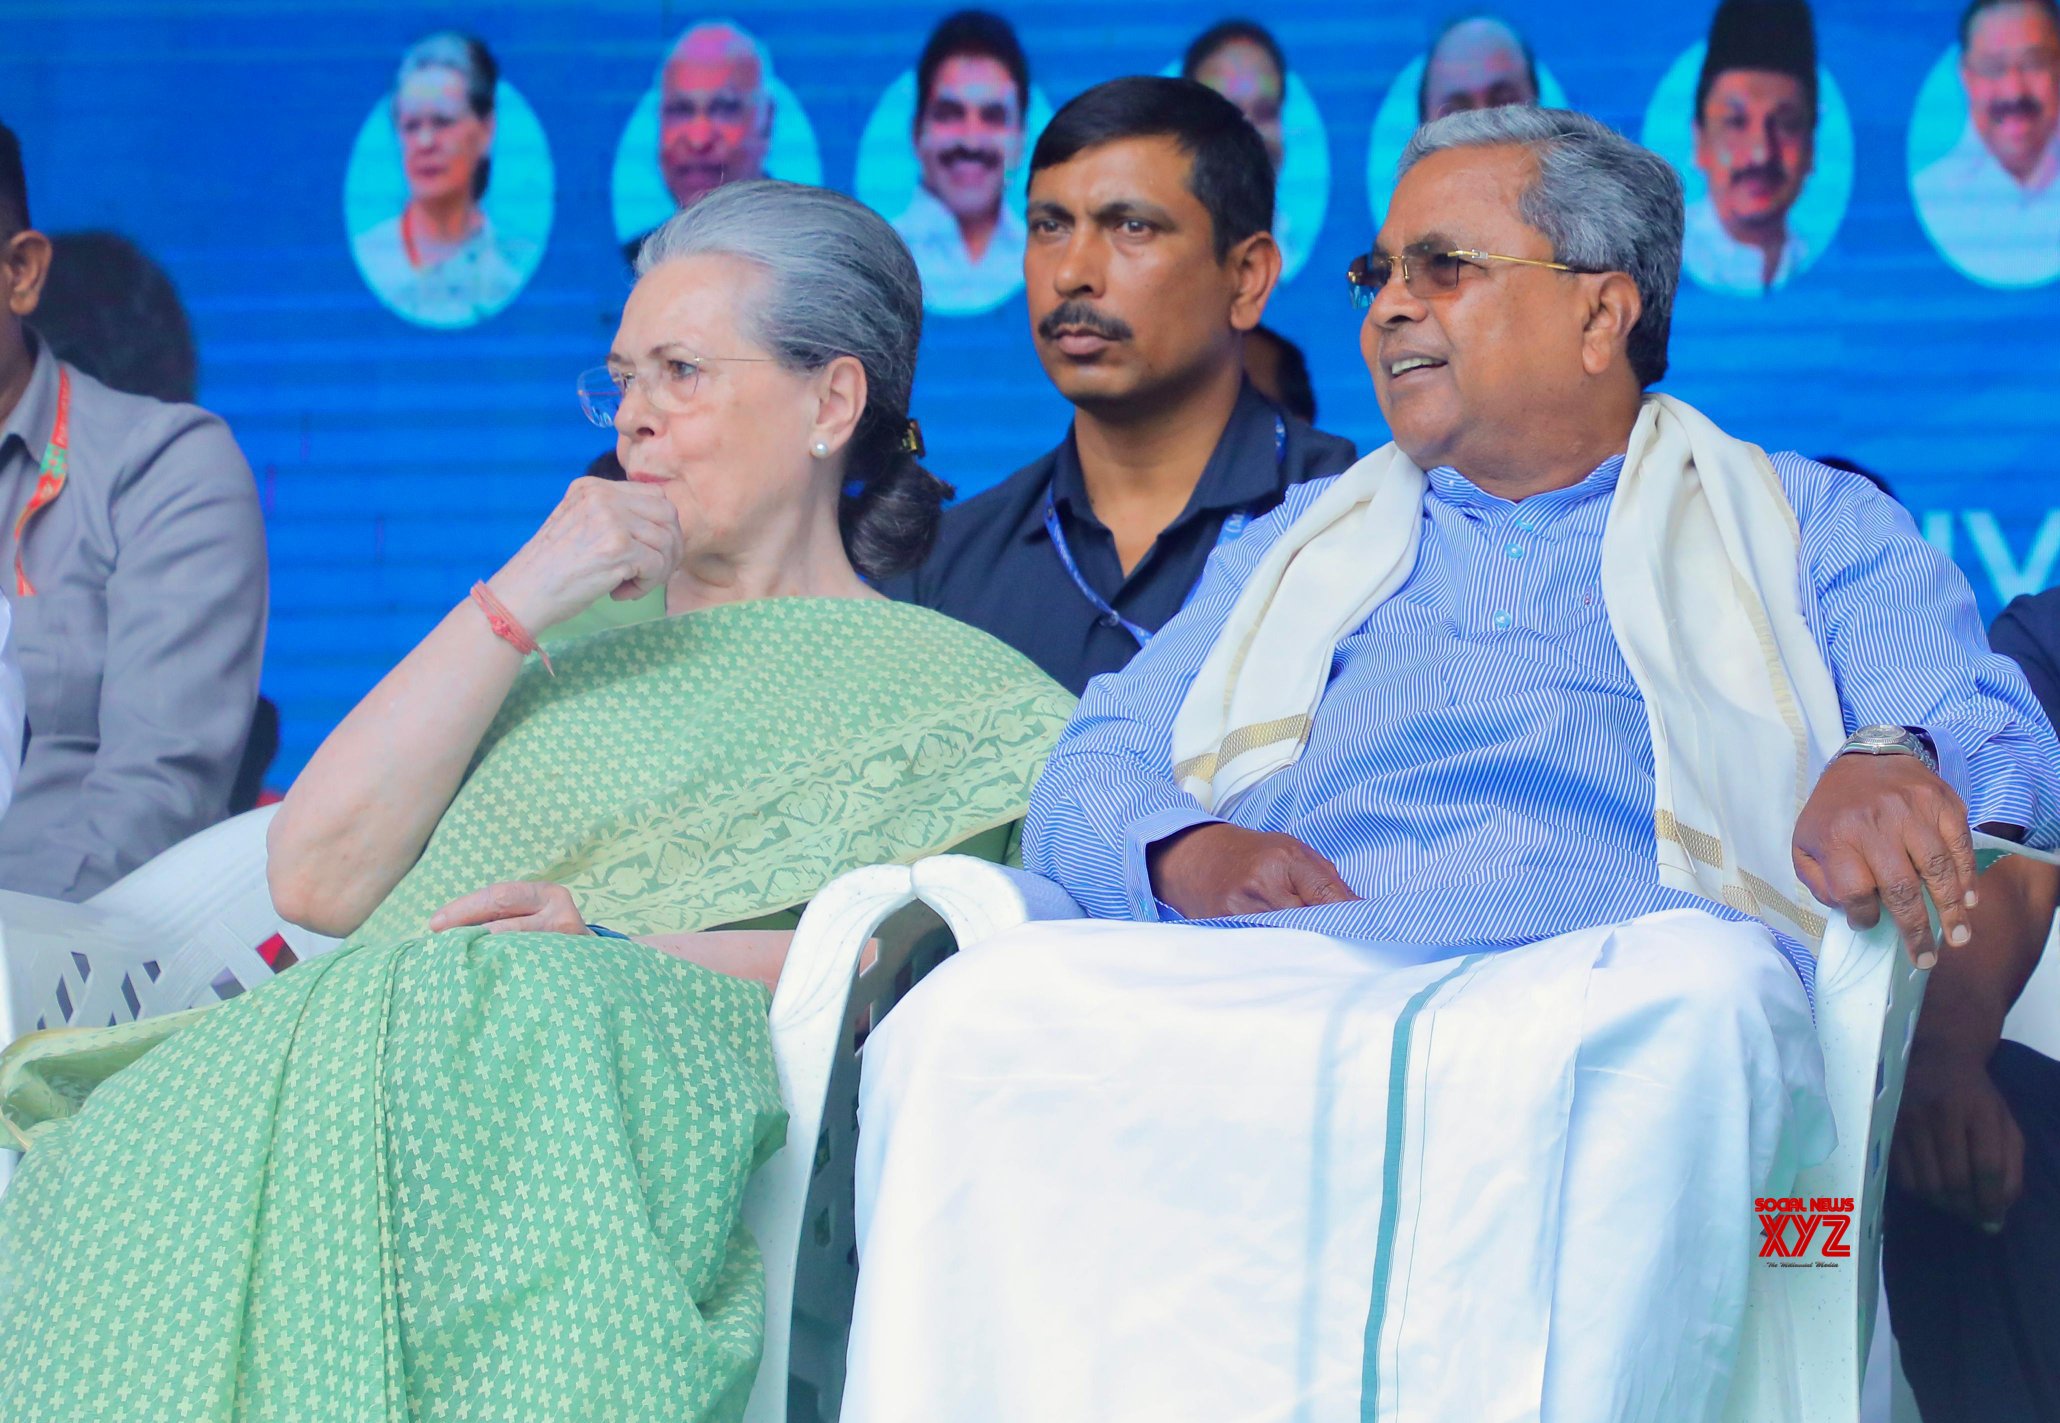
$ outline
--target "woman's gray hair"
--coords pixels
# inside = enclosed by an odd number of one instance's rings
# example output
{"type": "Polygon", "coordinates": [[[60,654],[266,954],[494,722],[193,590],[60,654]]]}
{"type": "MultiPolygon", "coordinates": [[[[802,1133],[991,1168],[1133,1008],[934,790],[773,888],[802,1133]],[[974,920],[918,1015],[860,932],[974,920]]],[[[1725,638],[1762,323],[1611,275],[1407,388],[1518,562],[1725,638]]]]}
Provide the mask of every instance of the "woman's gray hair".
{"type": "Polygon", "coordinates": [[[852,439],[840,516],[847,551],[860,572],[875,579],[910,569],[928,553],[949,488],[925,471],[905,446],[923,311],[921,283],[913,258],[899,235],[873,210],[831,189],[759,178],[720,185],[669,219],[642,244],[634,267],[639,279],[663,263],[701,255],[733,256],[754,264],[766,277],[741,310],[748,334],[790,371],[815,371],[846,355],[858,359],[867,377],[867,402],[852,439]]]}
{"type": "Polygon", "coordinates": [[[1397,178],[1430,154],[1455,148],[1521,145],[1534,153],[1539,172],[1520,200],[1520,217],[1548,237],[1556,259],[1577,267],[1625,273],[1633,279],[1642,300],[1642,314],[1627,338],[1627,355],[1642,386],[1650,386],[1665,375],[1672,308],[1679,281],[1684,225],[1683,183],[1669,162],[1596,119],[1574,111],[1520,105],[1458,112],[1424,125],[1414,134],[1399,160],[1397,178]]]}
{"type": "MultiPolygon", "coordinates": [[[[480,120],[490,119],[494,113],[499,67],[483,40],[455,31],[444,31],[430,35],[410,46],[403,56],[396,75],[396,103],[399,89],[411,73],[429,69],[448,69],[458,73],[465,85],[468,106],[480,120]]],[[[476,202],[487,190],[491,159],[483,154],[473,174],[472,191],[476,202]]]]}

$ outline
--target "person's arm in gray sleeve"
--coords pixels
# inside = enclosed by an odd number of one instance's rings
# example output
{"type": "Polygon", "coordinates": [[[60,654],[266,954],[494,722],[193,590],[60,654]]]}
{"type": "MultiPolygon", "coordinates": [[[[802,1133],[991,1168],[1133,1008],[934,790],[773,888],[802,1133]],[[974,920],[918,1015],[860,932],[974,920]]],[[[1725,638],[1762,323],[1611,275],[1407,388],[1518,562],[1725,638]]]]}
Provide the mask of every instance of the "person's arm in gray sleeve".
{"type": "Polygon", "coordinates": [[[23,752],[26,708],[24,684],[15,650],[12,604],[0,593],[0,817],[11,803],[23,752]]]}
{"type": "Polygon", "coordinates": [[[52,830],[53,841],[81,856],[77,875],[65,898],[84,898],[224,815],[257,696],[267,613],[267,562],[262,518],[251,469],[225,424],[204,412],[182,407],[153,451],[144,451],[113,498],[111,514],[118,555],[106,589],[107,643],[100,693],[98,750],[70,813],[52,830]]]}

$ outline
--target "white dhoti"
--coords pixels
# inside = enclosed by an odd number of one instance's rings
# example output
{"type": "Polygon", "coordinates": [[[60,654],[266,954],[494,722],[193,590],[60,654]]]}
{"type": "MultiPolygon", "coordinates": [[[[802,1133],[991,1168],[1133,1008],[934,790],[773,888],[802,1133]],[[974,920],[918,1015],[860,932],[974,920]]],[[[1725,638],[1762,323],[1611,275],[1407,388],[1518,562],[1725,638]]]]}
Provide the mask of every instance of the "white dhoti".
{"type": "Polygon", "coordinates": [[[844,1423],[1079,1423],[1140,1420],[1675,1423],[1715,1418],[1735,1362],[1758,1233],[1754,1197],[1781,1193],[1832,1145],[1817,1042],[1802,987],[1763,929],[1676,910],[1507,952],[1446,958],[1297,931],[1079,922],[1027,926],[948,960],[889,1015],[865,1046],[857,1188],[860,1271],[844,1423]]]}

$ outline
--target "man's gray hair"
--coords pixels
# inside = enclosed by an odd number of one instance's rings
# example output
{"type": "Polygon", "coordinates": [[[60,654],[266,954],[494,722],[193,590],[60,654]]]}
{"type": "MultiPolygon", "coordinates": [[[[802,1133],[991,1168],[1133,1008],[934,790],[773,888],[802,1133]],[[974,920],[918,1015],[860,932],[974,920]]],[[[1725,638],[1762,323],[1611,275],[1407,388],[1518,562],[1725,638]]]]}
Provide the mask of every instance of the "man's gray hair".
{"type": "Polygon", "coordinates": [[[903,450],[923,316],[922,288],[915,262],[901,237],[875,211],[834,190],[771,179],[734,181],[715,188],[667,220],[640,247],[634,268],[639,279],[665,263],[696,256],[731,256],[748,262],[764,275],[738,312],[747,336],[791,371],[818,371],[843,355],[858,359],[867,377],[867,398],[847,457],[847,476],[861,487],[847,496],[844,523],[847,547],[862,573],[898,572],[913,548],[928,549],[943,488],[903,450]]]}
{"type": "Polygon", "coordinates": [[[1506,106],[1455,113],[1419,127],[1400,157],[1397,178],[1432,153],[1465,147],[1522,146],[1533,152],[1539,172],[1520,200],[1519,215],[1549,239],[1555,259],[1573,266],[1629,274],[1642,300],[1642,314],[1627,338],[1627,355],[1642,386],[1650,386],[1665,375],[1672,308],[1679,282],[1684,226],[1684,197],[1680,177],[1664,159],[1592,117],[1571,110],[1506,106]]]}
{"type": "Polygon", "coordinates": [[[759,71],[758,103],[762,107],[766,101],[774,75],[770,51],[751,31],[733,19],[719,18],[694,22],[681,32],[660,62],[657,85],[663,92],[665,72],[690,42],[698,37],[721,34],[728,36],[724,48],[733,55],[740,51],[751,55],[759,71]]]}

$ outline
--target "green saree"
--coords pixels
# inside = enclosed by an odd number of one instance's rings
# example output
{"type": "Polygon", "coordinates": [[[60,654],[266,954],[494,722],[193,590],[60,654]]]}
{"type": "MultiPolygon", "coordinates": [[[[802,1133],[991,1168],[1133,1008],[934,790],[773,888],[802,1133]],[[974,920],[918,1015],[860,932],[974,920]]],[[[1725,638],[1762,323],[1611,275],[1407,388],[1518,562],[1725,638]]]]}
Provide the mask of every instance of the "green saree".
{"type": "Polygon", "coordinates": [[[736,604],[554,646],[555,678],[526,670],[416,866],[349,942],[216,1009],[119,1028],[24,1039],[0,1063],[7,1126],[33,1143],[0,1207],[0,1408],[31,1420],[735,1419],[750,1392],[763,1328],[763,1272],[738,1215],[748,1175],[784,1138],[762,990],[634,944],[583,937],[423,931],[429,912],[492,880],[541,877],[568,884],[588,917],[630,933],[691,931],[789,913],[843,871],[1004,838],[1072,700],[1013,651],[934,613],[884,602],[792,599],[736,604]]]}

